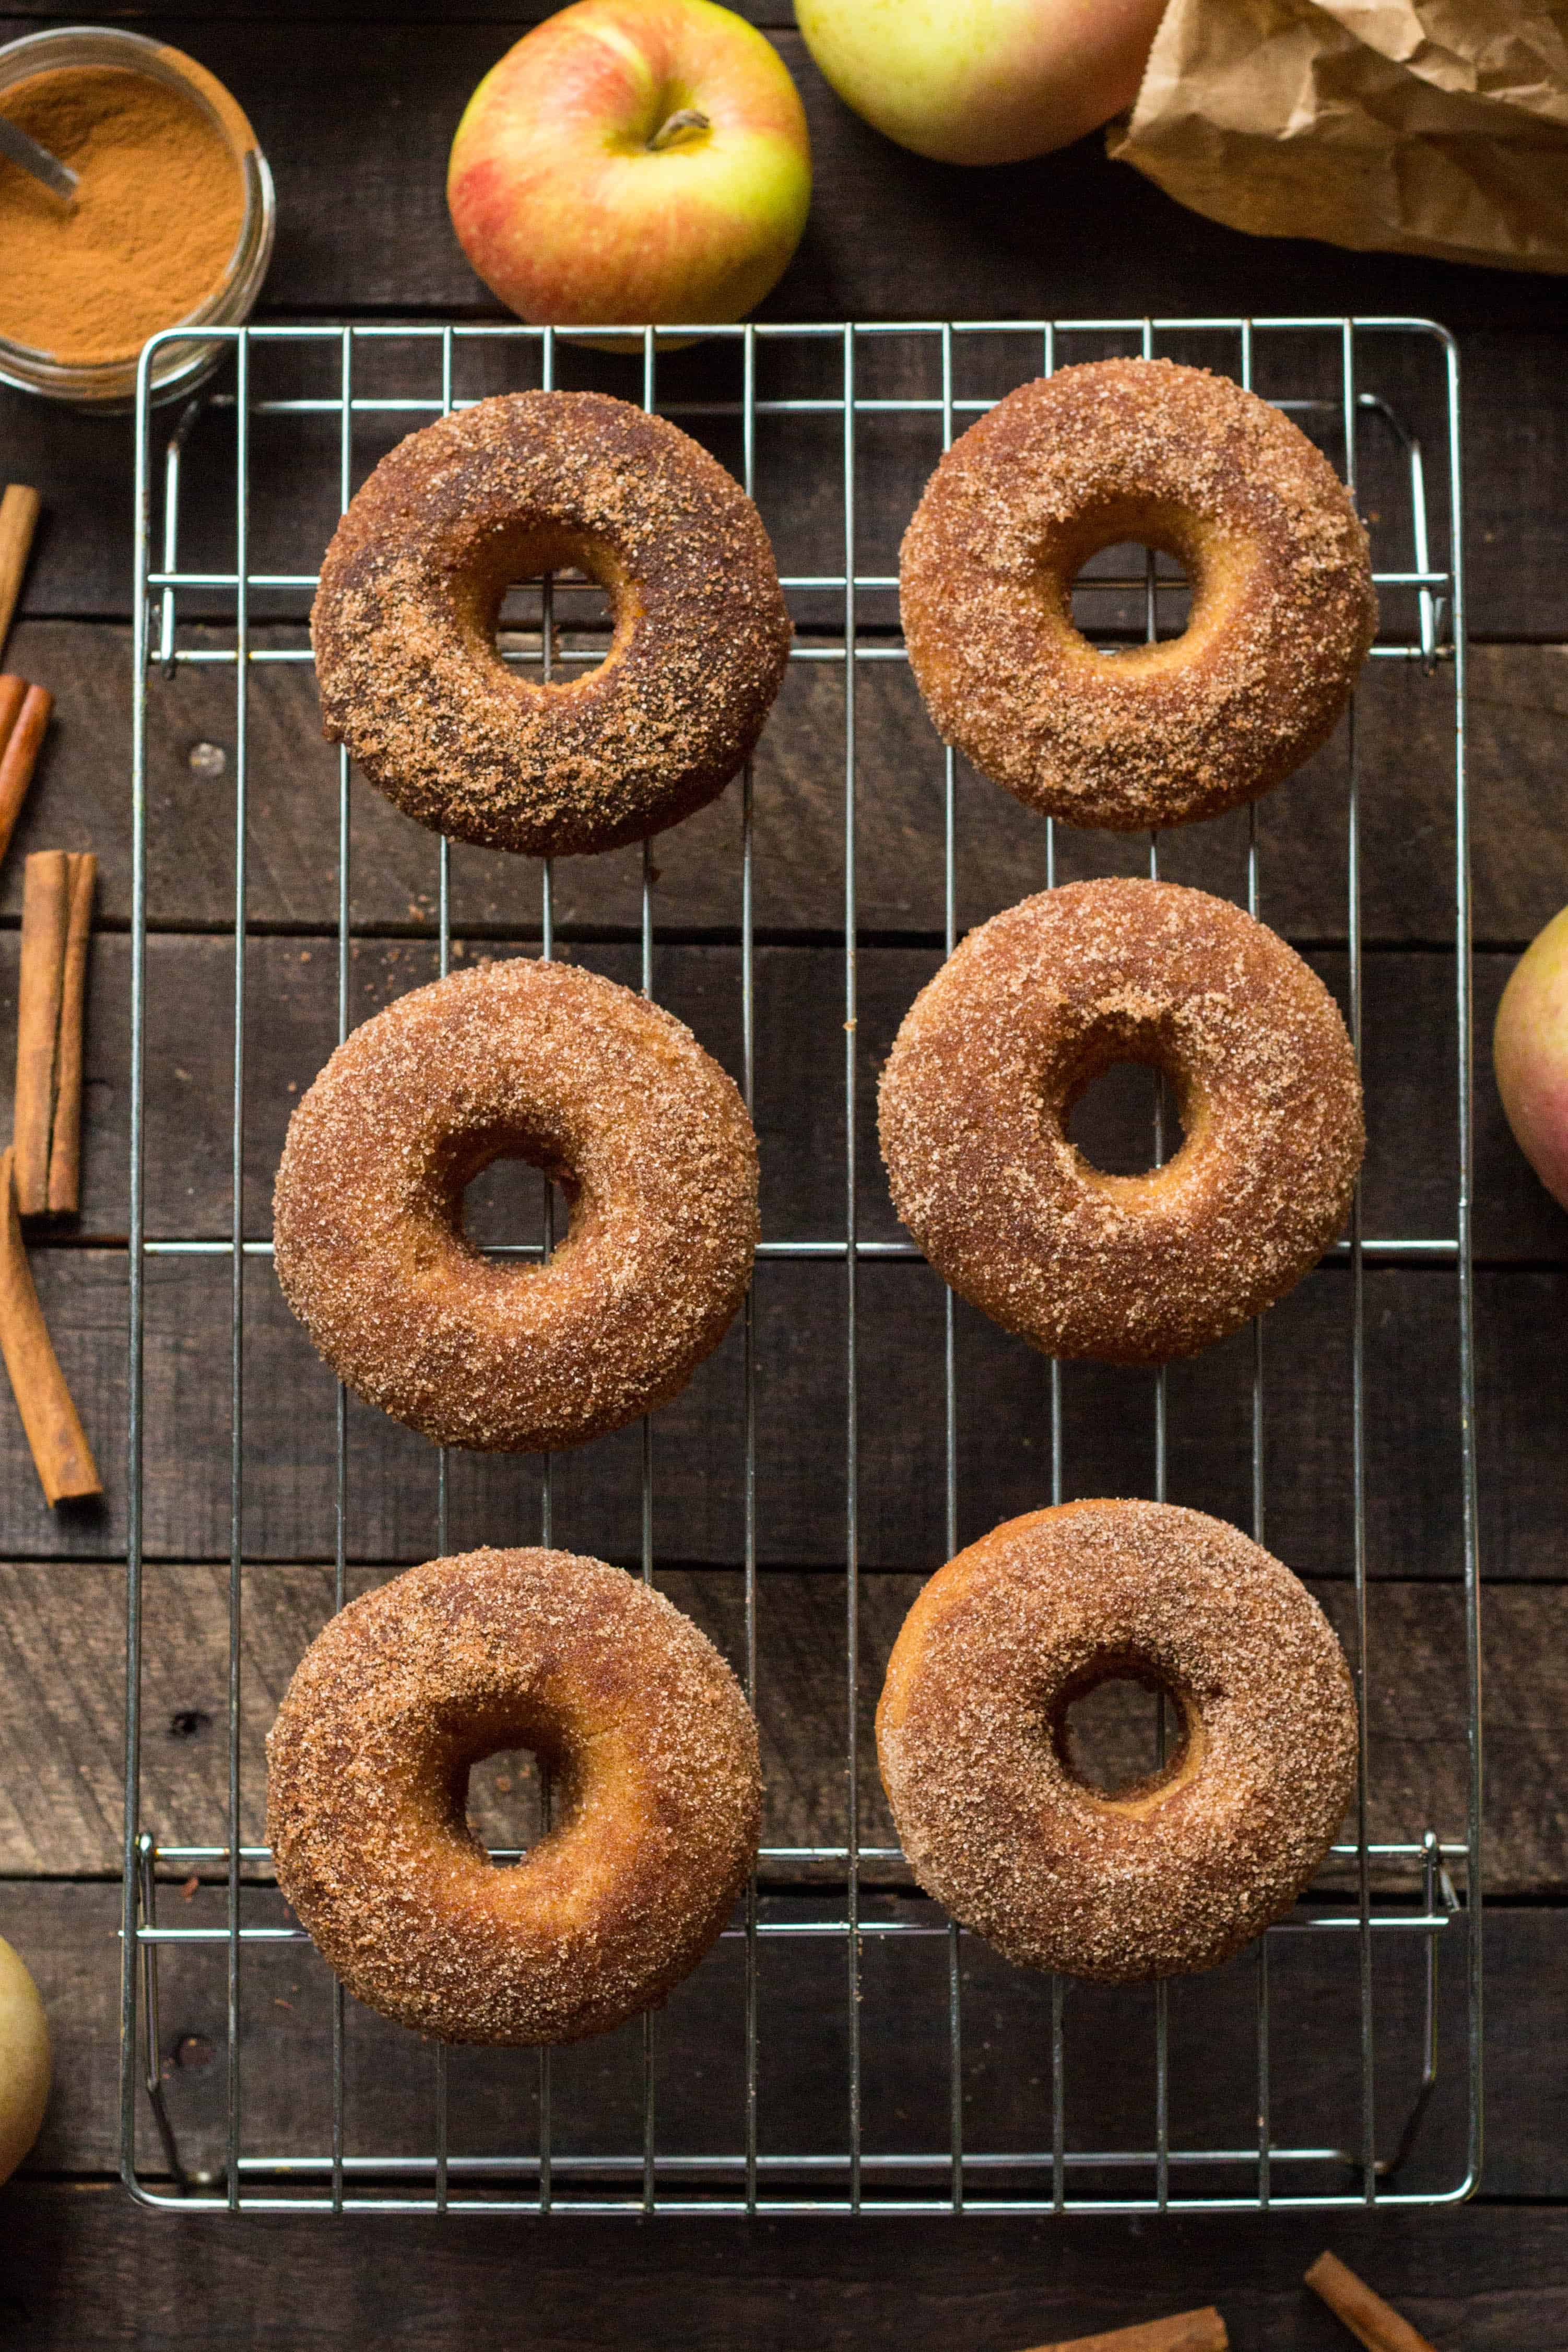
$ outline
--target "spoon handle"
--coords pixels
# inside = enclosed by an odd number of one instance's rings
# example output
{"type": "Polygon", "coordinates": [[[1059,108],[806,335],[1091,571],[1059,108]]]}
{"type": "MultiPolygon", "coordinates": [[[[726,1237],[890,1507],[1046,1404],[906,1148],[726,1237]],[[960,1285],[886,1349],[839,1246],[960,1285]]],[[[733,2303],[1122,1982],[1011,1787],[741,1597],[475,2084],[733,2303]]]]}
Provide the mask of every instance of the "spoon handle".
{"type": "Polygon", "coordinates": [[[5,116],[0,113],[0,153],[19,165],[68,202],[75,198],[78,185],[78,174],[5,116]]]}

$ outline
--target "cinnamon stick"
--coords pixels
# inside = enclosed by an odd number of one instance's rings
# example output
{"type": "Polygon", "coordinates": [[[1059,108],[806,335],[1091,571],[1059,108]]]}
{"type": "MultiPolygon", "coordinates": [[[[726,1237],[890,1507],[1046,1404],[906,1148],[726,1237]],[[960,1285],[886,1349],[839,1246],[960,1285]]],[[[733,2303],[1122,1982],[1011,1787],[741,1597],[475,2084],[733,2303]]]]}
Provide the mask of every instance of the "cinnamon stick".
{"type": "Polygon", "coordinates": [[[0,756],[0,860],[4,857],[30,784],[53,707],[53,696],[45,688],[32,684],[26,688],[20,709],[0,756]]]}
{"type": "Polygon", "coordinates": [[[0,674],[0,757],[4,754],[27,692],[27,681],[14,674],[0,674]]]}
{"type": "Polygon", "coordinates": [[[69,858],[69,895],[65,958],[54,1087],[54,1113],[48,1160],[47,1210],[54,1215],[74,1215],[78,1212],[86,972],[97,872],[96,856],[79,852],[69,858]]]}
{"type": "Polygon", "coordinates": [[[0,1348],[47,1502],[52,1508],[61,1501],[98,1496],[102,1491],[93,1457],[44,1322],[22,1237],[16,1201],[13,1151],[8,1149],[0,1158],[0,1348]]]}
{"type": "Polygon", "coordinates": [[[1332,2252],[1324,2252],[1304,2274],[1305,2282],[1370,2352],[1435,2352],[1429,2342],[1332,2252]]]}
{"type": "Polygon", "coordinates": [[[1034,2352],[1228,2352],[1229,2340],[1221,2315],[1212,2305],[1108,2332],[1032,2348],[1034,2352]]]}
{"type": "Polygon", "coordinates": [[[40,509],[38,491],[26,485],[9,484],[0,500],[0,654],[4,647],[19,595],[40,509]]]}
{"type": "Polygon", "coordinates": [[[86,964],[97,866],[92,854],[53,851],[29,855],[25,868],[14,1122],[16,1187],[19,1214],[75,1213],[78,1205],[79,1147],[86,964]]]}
{"type": "Polygon", "coordinates": [[[25,869],[13,1137],[16,1206],[21,1216],[38,1215],[48,1209],[49,1165],[70,895],[69,860],[63,850],[28,856],[25,869]]]}

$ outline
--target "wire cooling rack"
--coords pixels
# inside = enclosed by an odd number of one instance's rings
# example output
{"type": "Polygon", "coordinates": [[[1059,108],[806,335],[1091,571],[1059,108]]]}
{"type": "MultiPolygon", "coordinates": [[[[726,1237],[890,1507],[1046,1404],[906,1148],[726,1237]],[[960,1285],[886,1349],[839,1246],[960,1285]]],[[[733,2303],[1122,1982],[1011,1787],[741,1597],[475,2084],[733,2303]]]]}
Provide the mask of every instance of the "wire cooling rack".
{"type": "MultiPolygon", "coordinates": [[[[1444,331],[1419,320],[1309,319],[749,326],[672,357],[667,333],[613,361],[519,325],[254,327],[214,334],[226,363],[199,402],[170,420],[149,402],[149,344],[137,413],[131,1323],[122,2173],[141,2201],[186,2210],[857,2213],[1137,2211],[1437,2202],[1473,2187],[1480,2154],[1479,1689],[1469,1229],[1469,1003],[1458,413],[1456,354],[1444,331]],[[487,391],[582,380],[582,372],[710,439],[760,501],[778,544],[807,491],[827,516],[828,555],[786,575],[797,659],[841,677],[842,1228],[760,1247],[833,1288],[843,1345],[812,1368],[842,1403],[841,1836],[763,1850],[761,1882],[672,2010],[579,2053],[448,2053],[361,2012],[329,1979],[270,1884],[269,1856],[256,1842],[242,1728],[247,1667],[244,1601],[266,1564],[246,1549],[246,1382],[257,1311],[249,1263],[271,1244],[246,1223],[247,1048],[268,1008],[247,983],[256,818],[254,700],[266,664],[308,662],[309,568],[338,509],[395,437],[487,391]],[[862,518],[874,457],[901,527],[940,450],[1010,385],[1078,358],[1182,356],[1236,376],[1296,415],[1371,507],[1383,630],[1374,665],[1402,664],[1437,717],[1453,883],[1450,1229],[1364,1232],[1359,1202],[1338,1261],[1309,1279],[1337,1283],[1351,1457],[1343,1627],[1361,1706],[1361,1773],[1352,1835],[1297,1909],[1227,1969],[1102,2000],[1092,1990],[1008,1969],[912,1890],[896,1848],[866,1838],[871,1790],[858,1730],[870,1680],[862,1647],[860,1285],[868,1263],[909,1259],[908,1243],[862,1234],[857,778],[877,722],[870,665],[903,662],[886,550],[868,556],[862,518]],[[1456,1817],[1381,1841],[1369,1739],[1366,1269],[1404,1264],[1447,1287],[1462,1555],[1464,1654],[1453,1659],[1456,1817]],[[144,1374],[148,1276],[174,1258],[214,1260],[228,1295],[226,1789],[201,1818],[154,1829],[142,1733],[146,1678],[156,1668],[144,1554],[147,1482],[189,1442],[150,1406],[144,1374]],[[231,1211],[224,1237],[162,1230],[146,1197],[146,1137],[165,1047],[147,992],[149,856],[167,856],[170,817],[150,771],[150,724],[193,667],[232,670],[227,1001],[211,1008],[232,1034],[231,1211]],[[326,519],[306,566],[268,570],[261,491],[326,519]],[[1203,2103],[1218,2050],[1246,2052],[1244,2111],[1216,2119],[1203,2103]],[[217,2086],[193,2126],[180,2108],[176,2072],[189,2042],[217,2086]],[[164,2028],[192,2004],[211,2022],[171,2051],[164,2028]]],[[[757,1318],[731,1360],[747,1448],[732,1645],[767,1731],[770,1693],[758,1676],[769,1568],[758,1541],[757,1318]]],[[[1184,585],[1162,559],[1124,550],[1083,579],[1081,625],[1108,644],[1182,625],[1184,585]]],[[[733,933],[743,1089],[779,1042],[758,1025],[756,783],[734,791],[733,933]]],[[[1363,794],[1354,716],[1333,753],[1346,821],[1343,856],[1343,991],[1357,1053],[1364,1046],[1363,794]]],[[[350,1026],[352,814],[364,790],[340,754],[336,806],[323,801],[319,862],[336,872],[336,950],[319,970],[350,1026]]],[[[1266,1433],[1291,1436],[1291,1348],[1254,1328],[1248,1405],[1252,1528],[1266,1534],[1266,1433]]],[[[557,669],[601,657],[591,626],[572,627],[590,583],[535,583],[510,657],[557,669]]],[[[931,947],[951,950],[958,929],[965,780],[929,734],[929,825],[941,829],[943,903],[929,911],[931,947]]],[[[946,1550],[906,1565],[926,1574],[958,1547],[961,1440],[990,1399],[966,1391],[946,1297],[942,1360],[946,1550]]],[[[318,1552],[340,1606],[361,1559],[340,1390],[335,1494],[318,1552]]],[[[1041,1501],[1075,1489],[1065,1393],[1076,1368],[1050,1369],[1041,1501]]],[[[1181,1500],[1167,1434],[1167,1382],[1153,1381],[1146,1492],[1181,1500]]],[[[453,954],[453,853],[429,841],[435,968],[453,954]]],[[[571,1542],[548,1464],[534,1531],[502,1517],[483,1539],[571,1542]]],[[[650,993],[659,970],[657,873],[645,850],[635,946],[650,993]]],[[[1270,881],[1255,809],[1241,850],[1236,896],[1269,912],[1270,881]]],[[[656,1429],[642,1434],[642,1548],[626,1564],[657,1580],[651,1496],[656,1429]]],[[[430,1550],[447,1548],[448,1461],[431,1456],[430,1550]]],[[[548,862],[528,932],[554,953],[556,888],[548,862]]],[[[1071,836],[1075,872],[1125,845],[1071,836]]],[[[1037,837],[1054,880],[1069,845],[1048,823],[1037,837]]]]}

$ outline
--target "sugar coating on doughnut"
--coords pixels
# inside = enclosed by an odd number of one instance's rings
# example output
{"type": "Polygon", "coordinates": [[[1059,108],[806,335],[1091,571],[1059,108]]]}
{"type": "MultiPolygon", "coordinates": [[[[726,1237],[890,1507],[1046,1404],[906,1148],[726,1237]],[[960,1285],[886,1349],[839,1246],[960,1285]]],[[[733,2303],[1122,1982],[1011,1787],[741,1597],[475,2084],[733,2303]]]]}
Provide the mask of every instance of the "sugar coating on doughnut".
{"type": "Polygon", "coordinates": [[[340,1045],[293,1113],[274,1192],[274,1265],[285,1296],[323,1357],[361,1396],[440,1444],[487,1451],[554,1451],[615,1430],[670,1400],[724,1335],[748,1286],[758,1234],[758,1162],[752,1126],[735,1085],[674,1015],[616,983],[570,965],[520,957],[454,974],[399,998],[340,1045]],[[462,1234],[462,1191],[482,1166],[502,1154],[531,1160],[562,1184],[571,1203],[570,1227],[548,1263],[487,1258],[462,1234]]]}
{"type": "Polygon", "coordinates": [[[1374,637],[1377,616],[1366,534],[1333,467],[1290,419],[1228,379],[1166,361],[1113,360],[1068,368],[1014,391],[968,429],[942,458],[906,532],[901,557],[901,609],[913,670],[938,730],[986,773],[1030,805],[1080,825],[1122,830],[1172,825],[1211,814],[1265,792],[1301,764],[1334,728],[1374,637]],[[1190,622],[1180,638],[1102,655],[1080,633],[1072,618],[1071,582],[1094,551],[1127,541],[1158,547],[1182,561],[1193,590],[1190,622]]]}
{"type": "Polygon", "coordinates": [[[344,514],[323,562],[311,625],[324,730],[399,807],[434,830],[485,845],[544,856],[601,851],[666,829],[716,795],[749,757],[783,677],[791,632],[766,530],[752,502],[717,460],[675,426],[625,402],[589,392],[529,392],[490,398],[411,435],[381,461],[344,514]],[[512,580],[575,565],[602,581],[616,610],[611,651],[598,668],[561,667],[549,683],[506,665],[492,642],[501,599],[512,580]]]}
{"type": "Polygon", "coordinates": [[[905,1015],[880,1083],[880,1135],[895,1209],[947,1283],[1005,1328],[1051,1355],[1151,1364],[1196,1351],[1233,1331],[1291,1288],[1337,1236],[1347,1214],[1364,1144],[1360,1082],[1343,1022],[1323,984],[1285,942],[1231,903],[1179,885],[1117,878],[1061,886],[999,914],[966,939],[905,1015]],[[1155,1064],[1174,1081],[1184,1130],[1182,1149],[1146,1176],[1110,1175],[1088,1163],[1066,1132],[1073,1101],[1101,1070],[1124,1059],[1155,1064]]]}
{"type": "Polygon", "coordinates": [[[1026,1516],[1003,1525],[940,1570],[917,1599],[896,1642],[876,1720],[882,1775],[906,1857],[919,1885],[1015,1963],[1114,1983],[1213,1968],[1289,1909],[1334,1842],[1356,1782],[1357,1726],[1353,1684],[1336,1637],[1314,1601],[1290,1570],[1232,1527],[1197,1511],[1147,1502],[1092,1500],[1026,1516]],[[1104,1679],[1131,1676],[1176,1695],[1188,1727],[1164,1771],[1118,1798],[1092,1789],[1071,1771],[1063,1722],[1069,1702],[1104,1679]]]}
{"type": "Polygon", "coordinates": [[[756,1723],[731,1671],[695,1625],[658,1592],[604,1563],[552,1550],[481,1550],[422,1565],[350,1602],[319,1634],[297,1669],[268,1738],[267,1832],[281,1888],[320,1950],[357,1999],[399,2022],[453,2042],[522,2044],[564,2042],[607,2031],[662,2000],[695,1966],[723,1927],[751,1868],[759,1834],[761,1790],[756,1723]],[[533,1748],[551,1779],[551,1825],[516,1867],[494,1866],[464,1818],[468,1768],[484,1756],[509,1747],[533,1748]]]}

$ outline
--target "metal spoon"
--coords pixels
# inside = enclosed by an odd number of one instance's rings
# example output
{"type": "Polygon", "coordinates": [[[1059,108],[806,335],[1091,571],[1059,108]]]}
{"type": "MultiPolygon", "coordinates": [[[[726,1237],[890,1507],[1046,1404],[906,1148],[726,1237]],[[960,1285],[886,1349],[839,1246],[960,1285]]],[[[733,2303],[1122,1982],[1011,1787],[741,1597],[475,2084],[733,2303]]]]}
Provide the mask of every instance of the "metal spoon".
{"type": "Polygon", "coordinates": [[[0,113],[0,154],[14,162],[69,204],[75,199],[78,183],[78,174],[5,116],[0,113]]]}

